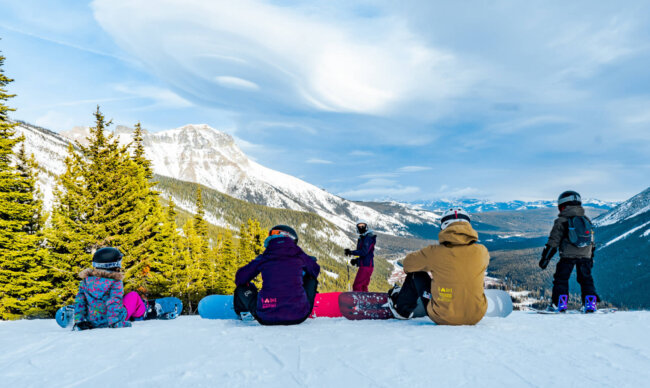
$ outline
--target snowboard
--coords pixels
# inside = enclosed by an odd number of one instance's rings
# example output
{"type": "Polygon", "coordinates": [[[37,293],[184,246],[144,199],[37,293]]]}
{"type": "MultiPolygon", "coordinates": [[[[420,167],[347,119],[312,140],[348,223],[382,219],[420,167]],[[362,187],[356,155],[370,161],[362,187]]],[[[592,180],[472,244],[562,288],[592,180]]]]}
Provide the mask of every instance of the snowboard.
{"type": "Polygon", "coordinates": [[[593,314],[605,314],[614,313],[618,310],[615,308],[605,308],[597,309],[595,312],[589,313],[584,312],[580,310],[565,310],[564,312],[552,311],[537,309],[528,306],[527,310],[529,313],[538,314],[556,315],[573,314],[586,314],[584,315],[593,314]]]}
{"type": "Polygon", "coordinates": [[[208,319],[239,319],[239,316],[234,312],[233,295],[210,295],[201,299],[198,306],[198,312],[201,318],[208,319]]]}
{"type": "MultiPolygon", "coordinates": [[[[146,302],[147,304],[151,304],[150,308],[156,310],[156,317],[152,319],[165,320],[176,319],[181,314],[183,307],[183,303],[179,298],[173,297],[165,297],[146,302]]],[[[63,328],[67,328],[74,325],[74,305],[68,305],[60,308],[55,314],[55,318],[58,325],[63,328]]],[[[140,317],[132,319],[135,321],[146,320],[147,318],[140,317]]]]}
{"type": "MultiPolygon", "coordinates": [[[[174,297],[166,297],[162,298],[159,298],[152,301],[148,301],[148,304],[152,304],[156,312],[156,317],[153,319],[164,320],[168,320],[177,318],[181,314],[183,309],[183,305],[182,301],[178,298],[174,297]]],[[[147,320],[146,316],[141,320],[147,320]]]]}
{"type": "MultiPolygon", "coordinates": [[[[199,302],[198,309],[199,315],[205,319],[239,319],[238,315],[235,313],[233,303],[233,295],[211,295],[205,297],[199,302]]],[[[342,317],[338,305],[338,296],[341,292],[332,292],[328,293],[320,293],[316,294],[313,309],[310,318],[332,317],[342,317]]]]}
{"type": "Polygon", "coordinates": [[[318,293],[315,298],[314,305],[310,318],[324,318],[322,317],[332,318],[343,317],[339,308],[339,296],[342,292],[329,292],[327,293],[318,293]]]}
{"type": "MultiPolygon", "coordinates": [[[[388,293],[364,292],[344,292],[339,297],[339,307],[343,316],[348,319],[353,320],[372,320],[393,319],[394,317],[388,306],[388,293]]],[[[486,289],[484,292],[488,301],[488,305],[485,316],[488,317],[507,317],[513,310],[512,300],[506,291],[493,289],[486,289]]],[[[423,317],[426,316],[426,308],[420,299],[416,308],[413,314],[413,318],[423,317]]]]}

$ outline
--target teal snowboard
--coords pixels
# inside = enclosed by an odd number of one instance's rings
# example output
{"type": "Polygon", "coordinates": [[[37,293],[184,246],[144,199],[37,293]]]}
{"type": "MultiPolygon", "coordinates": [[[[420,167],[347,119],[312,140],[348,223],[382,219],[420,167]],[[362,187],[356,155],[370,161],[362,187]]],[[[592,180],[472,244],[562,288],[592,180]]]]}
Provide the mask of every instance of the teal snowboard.
{"type": "Polygon", "coordinates": [[[201,318],[208,319],[239,319],[238,315],[235,313],[233,303],[233,295],[209,295],[200,300],[198,307],[198,311],[201,318]]]}

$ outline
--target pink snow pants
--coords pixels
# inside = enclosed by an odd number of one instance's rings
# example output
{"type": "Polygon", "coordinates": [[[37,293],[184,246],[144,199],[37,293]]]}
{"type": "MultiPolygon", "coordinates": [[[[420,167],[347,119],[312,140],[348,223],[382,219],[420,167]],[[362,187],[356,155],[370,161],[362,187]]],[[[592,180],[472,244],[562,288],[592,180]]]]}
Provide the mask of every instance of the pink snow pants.
{"type": "Polygon", "coordinates": [[[146,311],[146,306],[142,299],[138,293],[134,291],[127,293],[123,298],[123,304],[127,311],[127,316],[126,320],[128,320],[132,317],[137,318],[142,317],[146,311]]]}
{"type": "Polygon", "coordinates": [[[367,266],[363,266],[358,269],[353,285],[353,291],[368,292],[368,286],[370,282],[374,267],[370,266],[366,267],[367,266]]]}

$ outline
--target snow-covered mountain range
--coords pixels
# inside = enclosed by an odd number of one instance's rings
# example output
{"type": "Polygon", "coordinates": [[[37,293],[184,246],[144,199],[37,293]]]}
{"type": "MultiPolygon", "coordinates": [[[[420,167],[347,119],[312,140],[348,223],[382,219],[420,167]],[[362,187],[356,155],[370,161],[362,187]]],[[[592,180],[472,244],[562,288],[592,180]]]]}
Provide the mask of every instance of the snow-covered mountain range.
{"type": "Polygon", "coordinates": [[[594,276],[601,296],[610,301],[623,304],[633,308],[650,308],[650,187],[594,220],[597,245],[594,260],[594,276]]]}
{"type": "MultiPolygon", "coordinates": [[[[448,199],[424,200],[409,202],[413,206],[423,209],[436,212],[441,212],[452,207],[461,207],[471,213],[489,212],[496,211],[516,211],[547,208],[555,208],[558,202],[549,200],[527,201],[514,200],[512,201],[498,202],[487,200],[463,198],[448,199]]],[[[608,210],[616,206],[617,202],[602,201],[597,199],[585,199],[582,206],[608,210]]]]}
{"type": "MultiPolygon", "coordinates": [[[[439,217],[438,213],[401,205],[399,214],[378,211],[361,203],[349,201],[292,176],[265,167],[248,158],[236,144],[232,136],[205,125],[187,125],[179,128],[155,133],[144,133],[144,143],[147,156],[152,162],[154,172],[159,175],[170,177],[183,181],[198,183],[236,198],[265,206],[316,213],[345,231],[352,232],[357,219],[366,219],[376,231],[398,236],[411,237],[410,225],[435,225],[439,217]]],[[[62,173],[64,169],[63,163],[70,140],[83,141],[89,132],[88,128],[78,127],[60,134],[21,122],[17,130],[26,138],[27,151],[34,154],[39,165],[48,173],[40,178],[46,206],[51,203],[55,175],[62,173]]],[[[133,129],[118,125],[114,133],[124,145],[132,142],[133,129]]],[[[222,224],[215,218],[214,223],[222,224]]]]}

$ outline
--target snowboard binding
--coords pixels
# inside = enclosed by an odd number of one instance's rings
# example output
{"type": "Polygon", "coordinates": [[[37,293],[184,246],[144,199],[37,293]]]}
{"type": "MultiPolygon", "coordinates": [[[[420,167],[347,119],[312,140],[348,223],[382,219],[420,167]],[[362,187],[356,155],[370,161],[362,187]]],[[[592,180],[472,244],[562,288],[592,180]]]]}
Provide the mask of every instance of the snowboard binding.
{"type": "Polygon", "coordinates": [[[559,296],[557,311],[561,313],[566,311],[568,307],[568,296],[567,294],[563,294],[559,296]]]}
{"type": "Polygon", "coordinates": [[[586,295],[585,300],[584,309],[585,313],[593,313],[597,311],[597,297],[594,295],[586,295]]]}

